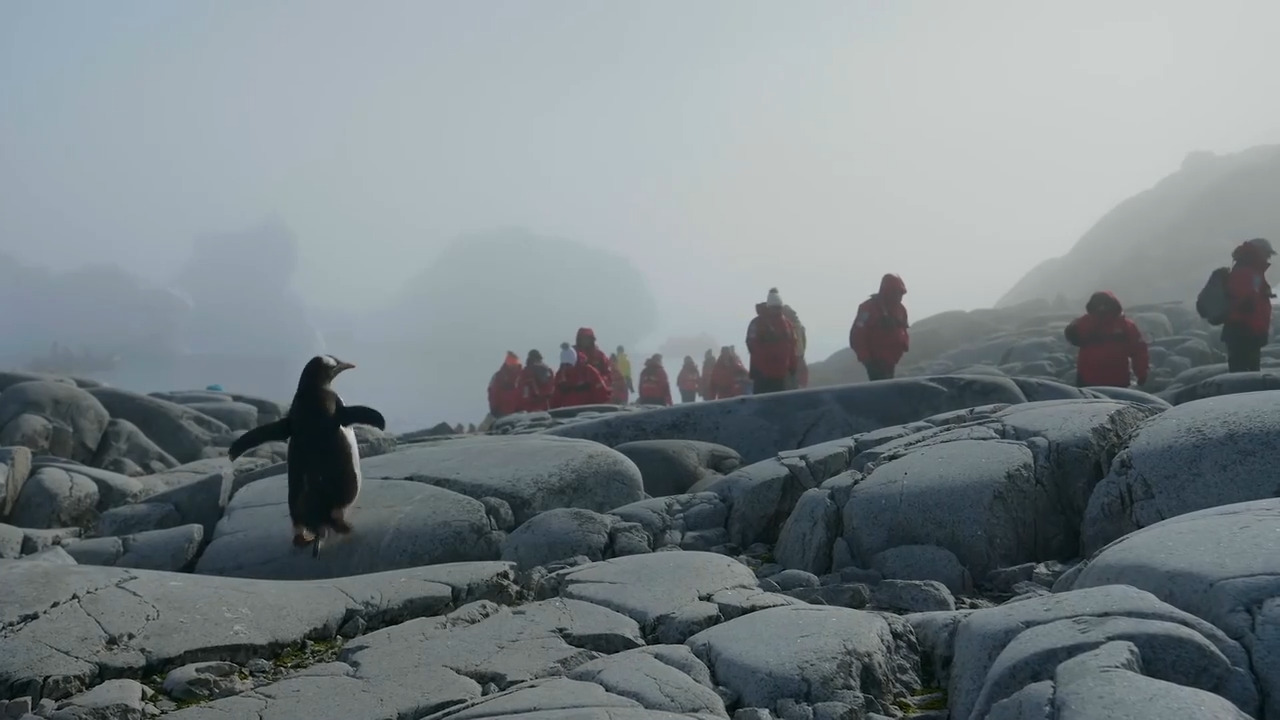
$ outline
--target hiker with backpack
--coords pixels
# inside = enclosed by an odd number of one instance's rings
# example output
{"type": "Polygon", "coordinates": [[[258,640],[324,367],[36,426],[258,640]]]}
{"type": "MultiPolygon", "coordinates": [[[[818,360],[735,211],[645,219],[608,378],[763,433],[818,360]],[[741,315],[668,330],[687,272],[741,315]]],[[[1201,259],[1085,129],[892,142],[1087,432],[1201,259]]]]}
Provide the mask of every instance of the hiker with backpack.
{"type": "Polygon", "coordinates": [[[1233,267],[1215,269],[1197,299],[1196,307],[1199,314],[1212,325],[1222,325],[1221,338],[1227,348],[1228,372],[1260,371],[1262,349],[1269,341],[1272,311],[1271,301],[1275,296],[1265,276],[1271,257],[1277,255],[1270,242],[1263,238],[1255,238],[1242,243],[1232,253],[1233,267]]]}
{"type": "Polygon", "coordinates": [[[1117,297],[1109,291],[1094,292],[1086,305],[1086,314],[1070,322],[1064,330],[1064,336],[1069,343],[1079,348],[1077,360],[1077,383],[1078,387],[1101,386],[1126,388],[1130,386],[1131,368],[1139,386],[1146,384],[1149,370],[1148,346],[1136,325],[1123,314],[1123,309],[1117,297]]]}
{"type": "Polygon", "coordinates": [[[882,277],[878,293],[872,295],[858,306],[855,320],[850,330],[849,341],[858,361],[865,366],[869,380],[893,379],[896,365],[909,349],[908,318],[902,300],[906,292],[904,281],[896,274],[886,274],[882,277]]]}

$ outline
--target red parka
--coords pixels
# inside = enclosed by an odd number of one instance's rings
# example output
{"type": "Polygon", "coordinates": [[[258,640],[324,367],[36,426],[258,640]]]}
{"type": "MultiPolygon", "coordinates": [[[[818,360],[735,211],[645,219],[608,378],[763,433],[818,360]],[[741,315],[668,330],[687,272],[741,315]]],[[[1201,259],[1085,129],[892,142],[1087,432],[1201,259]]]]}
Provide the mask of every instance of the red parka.
{"type": "Polygon", "coordinates": [[[682,368],[677,377],[677,386],[682,392],[691,393],[696,393],[700,392],[703,386],[702,378],[697,365],[691,357],[686,357],[682,368]]]}
{"type": "Polygon", "coordinates": [[[776,380],[788,378],[796,368],[798,342],[795,328],[783,313],[782,306],[768,307],[766,303],[758,303],[756,307],[757,317],[752,319],[747,330],[746,343],[750,358],[750,374],[752,378],[776,380]]]}
{"type": "Polygon", "coordinates": [[[519,380],[522,368],[517,356],[513,353],[508,352],[503,364],[491,378],[488,388],[488,396],[490,412],[495,418],[521,411],[521,395],[519,387],[519,380]]]}
{"type": "Polygon", "coordinates": [[[547,411],[550,407],[552,397],[555,391],[555,373],[545,363],[539,362],[529,362],[520,373],[519,382],[521,410],[528,412],[547,411]]]}
{"type": "Polygon", "coordinates": [[[711,384],[714,371],[716,364],[716,357],[712,350],[708,350],[705,355],[701,372],[701,382],[699,391],[704,400],[709,400],[714,399],[711,390],[711,384]]]}
{"type": "Polygon", "coordinates": [[[605,380],[591,364],[584,353],[578,352],[576,366],[562,366],[556,375],[556,391],[552,401],[552,408],[558,408],[597,404],[607,404],[611,397],[610,389],[605,380]]]}
{"type": "Polygon", "coordinates": [[[721,353],[712,371],[709,386],[710,395],[707,399],[711,400],[731,398],[743,394],[743,384],[742,379],[747,372],[738,357],[725,349],[721,353]]]}
{"type": "Polygon", "coordinates": [[[1258,339],[1264,344],[1270,333],[1272,312],[1272,290],[1264,274],[1270,266],[1269,257],[1263,249],[1254,244],[1246,242],[1237,247],[1232,254],[1234,264],[1228,277],[1227,286],[1230,308],[1224,325],[1258,339]]]}
{"type": "Polygon", "coordinates": [[[646,360],[639,377],[638,402],[642,404],[669,406],[673,404],[670,386],[669,378],[658,357],[652,357],[646,360]]]}
{"type": "Polygon", "coordinates": [[[850,346],[854,351],[859,362],[895,366],[909,349],[908,319],[906,310],[901,301],[906,292],[905,285],[900,277],[894,274],[887,274],[882,277],[879,292],[862,303],[858,308],[855,320],[850,330],[850,346]]]}
{"type": "Polygon", "coordinates": [[[1087,313],[1069,323],[1064,332],[1066,340],[1079,348],[1077,363],[1078,383],[1082,386],[1099,386],[1130,387],[1130,366],[1140,385],[1145,384],[1149,370],[1148,346],[1136,325],[1123,314],[1122,306],[1113,293],[1104,291],[1093,293],[1086,307],[1087,313]]]}
{"type": "Polygon", "coordinates": [[[575,340],[575,349],[586,356],[588,361],[607,382],[611,380],[613,373],[613,364],[608,357],[597,345],[594,331],[586,326],[578,329],[575,340]]]}

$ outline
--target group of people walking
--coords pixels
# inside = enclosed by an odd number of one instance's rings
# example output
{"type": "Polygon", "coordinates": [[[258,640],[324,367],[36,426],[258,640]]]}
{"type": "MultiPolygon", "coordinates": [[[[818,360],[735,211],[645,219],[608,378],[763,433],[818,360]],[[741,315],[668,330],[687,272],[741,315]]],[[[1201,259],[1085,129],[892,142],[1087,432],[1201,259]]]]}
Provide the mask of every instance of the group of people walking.
{"type": "MultiPolygon", "coordinates": [[[[487,388],[492,416],[595,404],[627,404],[635,392],[637,405],[673,405],[670,382],[660,353],[645,359],[636,384],[632,382],[631,362],[622,346],[608,356],[598,347],[594,330],[585,327],[578,329],[574,343],[561,343],[558,369],[549,367],[538,350],[530,350],[524,363],[510,350],[487,388]]],[[[745,332],[748,360],[745,364],[733,345],[722,346],[718,354],[708,348],[701,365],[686,355],[675,382],[682,403],[807,388],[806,331],[794,309],[784,303],[777,289],[771,287],[745,332]]],[[[1216,269],[1197,300],[1197,310],[1211,325],[1221,325],[1230,372],[1260,370],[1261,350],[1270,339],[1272,290],[1264,275],[1276,253],[1267,239],[1257,238],[1241,243],[1232,253],[1233,267],[1216,269]]],[[[1087,301],[1085,314],[1071,321],[1064,330],[1065,339],[1077,349],[1077,385],[1129,387],[1133,377],[1143,386],[1149,374],[1149,349],[1138,327],[1125,314],[1119,298],[1111,291],[1098,291],[1087,301]]],[[[849,333],[849,345],[871,381],[891,379],[910,346],[908,314],[903,302],[907,289],[900,275],[884,274],[877,291],[859,305],[849,333]]]]}

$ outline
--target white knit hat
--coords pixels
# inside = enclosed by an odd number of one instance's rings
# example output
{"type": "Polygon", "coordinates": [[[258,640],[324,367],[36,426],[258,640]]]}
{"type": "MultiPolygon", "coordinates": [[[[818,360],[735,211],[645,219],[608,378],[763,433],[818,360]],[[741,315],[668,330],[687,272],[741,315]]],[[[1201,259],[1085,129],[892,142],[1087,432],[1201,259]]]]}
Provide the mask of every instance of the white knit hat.
{"type": "Polygon", "coordinates": [[[781,307],[783,303],[777,288],[771,288],[768,292],[766,303],[767,306],[772,307],[781,307]]]}
{"type": "Polygon", "coordinates": [[[561,349],[560,356],[560,365],[576,365],[577,361],[577,352],[571,347],[565,347],[561,349]]]}

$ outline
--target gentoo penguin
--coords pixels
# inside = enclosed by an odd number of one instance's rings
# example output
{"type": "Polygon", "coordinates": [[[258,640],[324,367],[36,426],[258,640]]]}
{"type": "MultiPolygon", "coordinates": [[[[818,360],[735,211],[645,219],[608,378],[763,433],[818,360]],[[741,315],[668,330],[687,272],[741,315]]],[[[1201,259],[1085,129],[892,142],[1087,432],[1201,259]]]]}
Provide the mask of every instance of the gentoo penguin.
{"type": "Polygon", "coordinates": [[[377,410],[364,406],[346,406],[329,385],[337,375],[356,366],[329,355],[314,356],[304,367],[288,413],[284,418],[252,429],[235,440],[228,451],[232,461],[252,448],[269,441],[288,441],[287,466],[289,511],[293,526],[293,545],[298,546],[312,545],[312,556],[318,556],[321,542],[330,528],[341,535],[352,530],[345,517],[346,510],[356,501],[362,481],[356,438],[350,425],[363,424],[385,429],[385,419],[377,410]]]}

